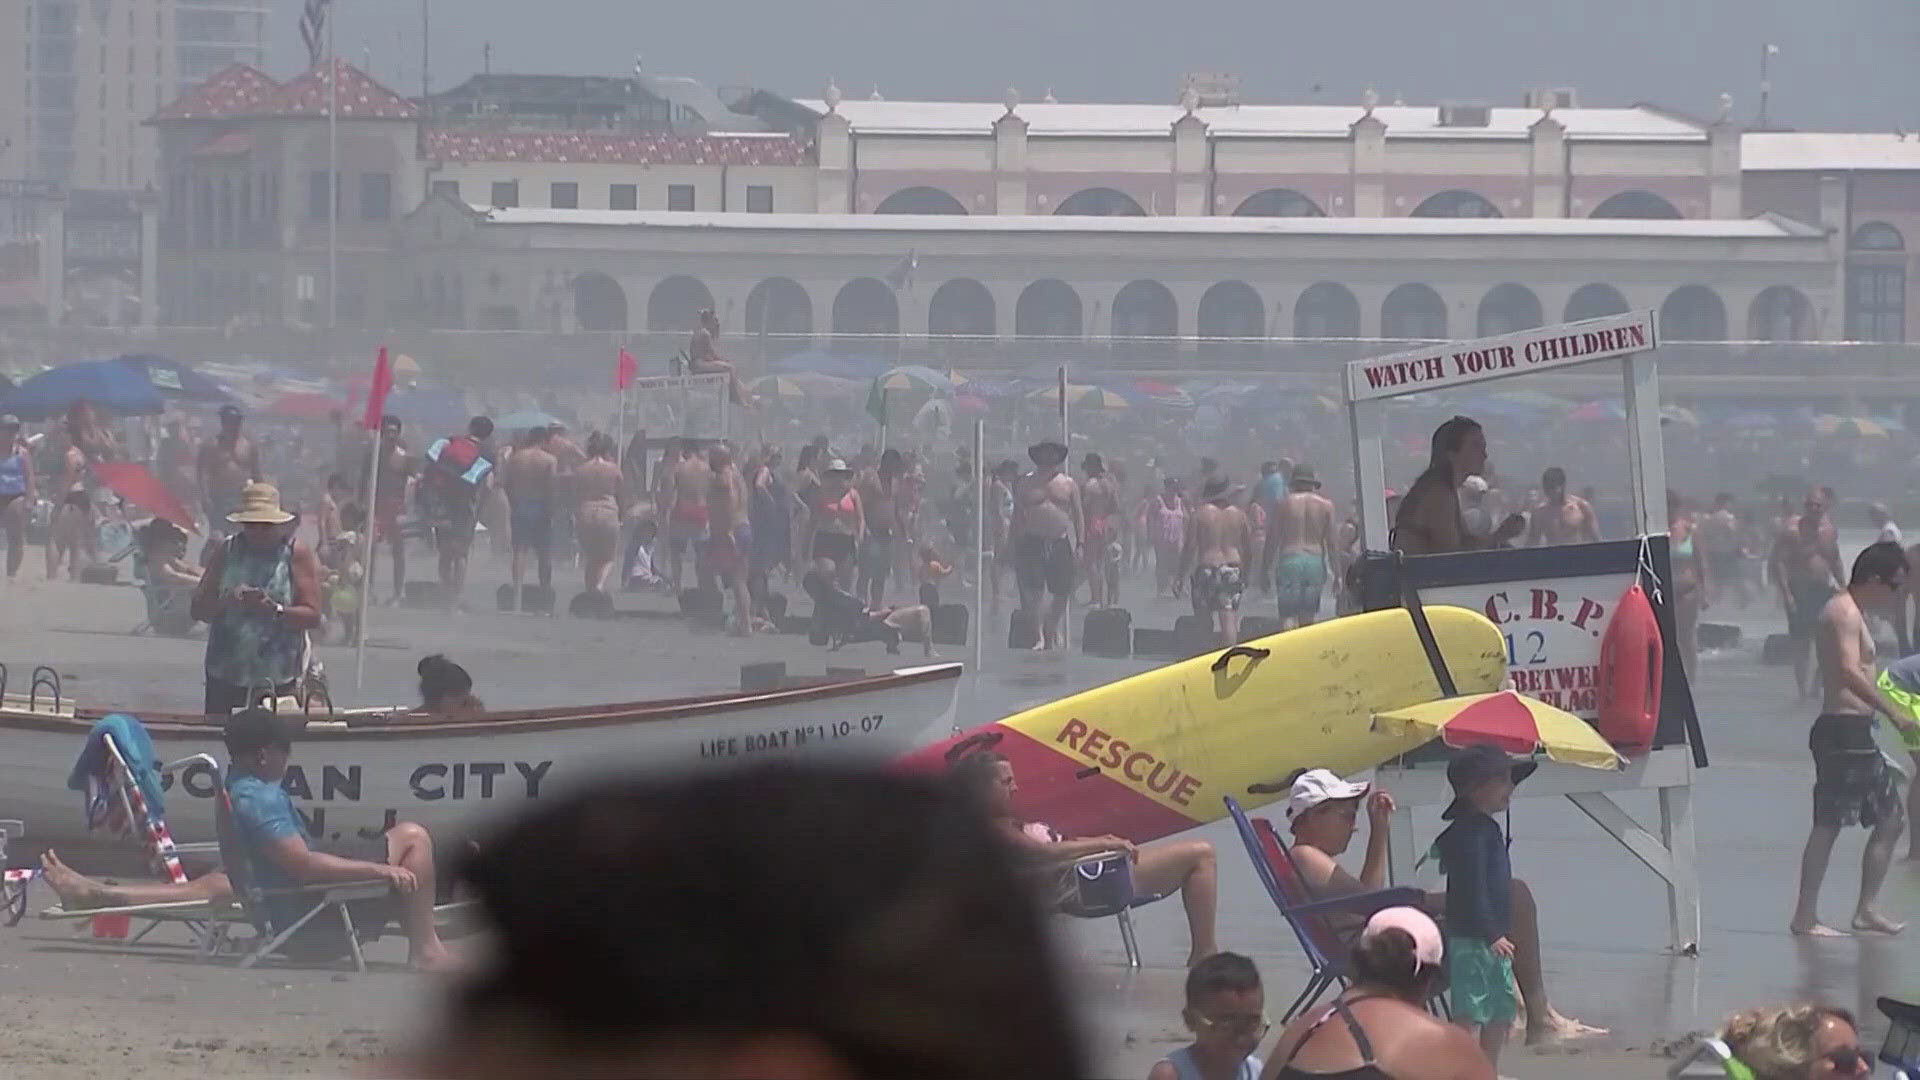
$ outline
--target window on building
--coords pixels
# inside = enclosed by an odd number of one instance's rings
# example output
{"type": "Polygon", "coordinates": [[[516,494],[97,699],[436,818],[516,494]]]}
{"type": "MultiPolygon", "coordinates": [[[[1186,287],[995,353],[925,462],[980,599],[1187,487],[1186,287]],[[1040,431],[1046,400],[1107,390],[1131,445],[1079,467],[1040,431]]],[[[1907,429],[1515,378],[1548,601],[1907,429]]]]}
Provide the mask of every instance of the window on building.
{"type": "Polygon", "coordinates": [[[519,206],[519,185],[517,181],[494,181],[491,186],[491,206],[498,208],[511,208],[519,206]]]}
{"type": "Polygon", "coordinates": [[[689,184],[673,184],[668,186],[667,195],[667,207],[668,211],[687,212],[694,211],[696,207],[696,190],[694,186],[689,184]]]}
{"type": "Polygon", "coordinates": [[[1905,305],[1906,277],[1904,267],[1898,264],[1870,264],[1854,263],[1847,267],[1847,338],[1854,341],[1901,342],[1905,340],[1905,305]]]}
{"type": "Polygon", "coordinates": [[[438,196],[444,196],[456,202],[461,200],[460,182],[456,180],[434,180],[431,185],[431,194],[438,196]]]}
{"type": "Polygon", "coordinates": [[[769,185],[747,185],[745,195],[745,210],[750,213],[771,213],[773,209],[773,188],[769,185]]]}
{"type": "Polygon", "coordinates": [[[550,186],[550,207],[558,209],[577,209],[579,204],[579,188],[576,182],[552,182],[550,186]]]}
{"type": "Polygon", "coordinates": [[[388,220],[391,216],[392,190],[391,174],[383,172],[361,174],[361,216],[363,220],[376,221],[388,220]]]}
{"type": "Polygon", "coordinates": [[[329,216],[329,173],[323,169],[309,172],[308,195],[308,219],[312,221],[326,221],[329,216]]]}
{"type": "Polygon", "coordinates": [[[637,209],[637,184],[612,184],[609,190],[609,207],[613,210],[619,210],[632,211],[637,209]]]}

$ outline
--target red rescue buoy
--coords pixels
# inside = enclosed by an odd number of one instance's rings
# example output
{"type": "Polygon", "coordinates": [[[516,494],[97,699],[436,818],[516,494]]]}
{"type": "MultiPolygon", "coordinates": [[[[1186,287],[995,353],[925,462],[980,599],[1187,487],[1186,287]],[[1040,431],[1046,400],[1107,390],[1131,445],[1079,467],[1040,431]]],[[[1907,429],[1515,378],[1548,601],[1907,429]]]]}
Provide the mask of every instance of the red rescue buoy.
{"type": "Polygon", "coordinates": [[[1657,618],[1638,580],[1624,592],[1601,644],[1598,681],[1598,732],[1627,757],[1640,757],[1650,749],[1658,723],[1663,667],[1663,641],[1657,618]]]}

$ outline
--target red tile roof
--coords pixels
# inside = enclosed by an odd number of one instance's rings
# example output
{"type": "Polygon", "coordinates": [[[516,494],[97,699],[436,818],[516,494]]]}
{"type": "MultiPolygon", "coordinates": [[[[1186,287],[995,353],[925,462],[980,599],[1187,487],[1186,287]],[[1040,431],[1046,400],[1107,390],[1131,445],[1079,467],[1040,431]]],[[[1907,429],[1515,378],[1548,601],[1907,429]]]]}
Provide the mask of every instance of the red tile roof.
{"type": "Polygon", "coordinates": [[[281,92],[281,87],[265,74],[247,64],[234,64],[225,68],[157,112],[153,120],[188,120],[219,119],[258,113],[281,92]]]}
{"type": "Polygon", "coordinates": [[[233,130],[224,133],[206,142],[193,151],[193,157],[216,157],[246,154],[252,150],[252,138],[246,131],[233,130]]]}
{"type": "Polygon", "coordinates": [[[417,118],[417,107],[344,61],[335,61],[307,71],[282,86],[249,65],[238,64],[228,67],[155,114],[155,121],[254,118],[326,118],[332,98],[330,79],[339,78],[338,106],[340,118],[409,120],[417,118]]]}
{"type": "Polygon", "coordinates": [[[414,103],[386,88],[352,65],[336,59],[306,72],[285,84],[278,95],[260,115],[280,117],[326,117],[332,100],[330,79],[338,78],[338,117],[345,119],[380,119],[407,120],[417,118],[418,111],[414,103]]]}
{"type": "Polygon", "coordinates": [[[430,160],[464,162],[503,161],[655,165],[674,164],[717,165],[811,165],[813,149],[807,143],[786,135],[710,135],[494,132],[441,129],[427,133],[425,154],[430,160]]]}

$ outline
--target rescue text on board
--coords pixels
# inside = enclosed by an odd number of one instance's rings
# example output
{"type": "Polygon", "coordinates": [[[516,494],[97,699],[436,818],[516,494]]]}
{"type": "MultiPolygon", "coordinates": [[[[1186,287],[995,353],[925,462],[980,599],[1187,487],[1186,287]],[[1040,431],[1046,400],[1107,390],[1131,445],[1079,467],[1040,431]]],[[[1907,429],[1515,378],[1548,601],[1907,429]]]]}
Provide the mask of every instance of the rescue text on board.
{"type": "Polygon", "coordinates": [[[1078,719],[1070,719],[1056,736],[1056,743],[1064,744],[1100,768],[1118,770],[1127,781],[1144,785],[1151,791],[1180,806],[1189,806],[1201,783],[1197,778],[1157,758],[1151,753],[1133,748],[1127,741],[1115,738],[1102,729],[1092,727],[1078,719]]]}

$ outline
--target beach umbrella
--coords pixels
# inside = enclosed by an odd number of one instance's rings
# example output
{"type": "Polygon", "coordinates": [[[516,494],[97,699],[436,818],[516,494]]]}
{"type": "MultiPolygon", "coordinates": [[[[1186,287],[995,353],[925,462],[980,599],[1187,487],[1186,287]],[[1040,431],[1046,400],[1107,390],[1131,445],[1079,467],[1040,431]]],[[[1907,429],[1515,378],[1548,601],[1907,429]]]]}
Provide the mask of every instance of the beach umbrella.
{"type": "Polygon", "coordinates": [[[272,419],[318,421],[329,420],[335,412],[345,412],[348,404],[325,394],[310,392],[297,392],[283,395],[270,403],[262,410],[261,415],[272,419]]]}
{"type": "Polygon", "coordinates": [[[787,403],[803,402],[809,395],[805,388],[801,385],[795,376],[769,375],[753,381],[747,385],[756,396],[770,398],[787,403]]]}
{"type": "Polygon", "coordinates": [[[890,370],[877,377],[876,384],[879,389],[891,393],[950,393],[954,387],[952,379],[947,375],[934,369],[919,365],[904,365],[890,370]]]}
{"type": "Polygon", "coordinates": [[[1700,423],[1698,415],[1692,410],[1678,405],[1668,405],[1661,408],[1661,418],[1663,422],[1688,427],[1698,427],[1700,423]]]}
{"type": "Polygon", "coordinates": [[[71,364],[49,370],[26,380],[7,394],[1,411],[15,414],[27,420],[41,420],[61,414],[76,401],[84,399],[116,415],[122,416],[159,414],[165,409],[160,393],[139,368],[109,361],[97,361],[71,364]]]}
{"type": "Polygon", "coordinates": [[[1814,417],[1814,430],[1822,436],[1849,435],[1870,438],[1884,438],[1889,434],[1886,427],[1874,420],[1862,417],[1842,417],[1831,415],[1823,415],[1814,417]]]}
{"type": "MultiPolygon", "coordinates": [[[[1099,386],[1069,384],[1066,388],[1066,401],[1071,408],[1116,411],[1133,408],[1133,403],[1127,396],[1116,390],[1099,386]]],[[[1057,405],[1061,399],[1060,386],[1054,385],[1041,388],[1027,395],[1027,400],[1057,405]]]]}
{"type": "Polygon", "coordinates": [[[511,431],[518,431],[564,423],[561,419],[537,409],[521,409],[498,418],[495,422],[498,428],[511,431]]]}
{"type": "Polygon", "coordinates": [[[126,354],[117,358],[113,362],[138,368],[164,399],[214,404],[227,404],[235,401],[235,396],[214,379],[176,360],[155,354],[126,354]]]}
{"type": "Polygon", "coordinates": [[[1197,404],[1193,397],[1180,387],[1154,379],[1139,379],[1130,384],[1133,391],[1144,396],[1151,404],[1177,411],[1193,411],[1197,404]]]}
{"type": "Polygon", "coordinates": [[[1537,749],[1556,762],[1601,770],[1619,769],[1623,759],[1589,723],[1575,715],[1539,700],[1508,690],[1494,693],[1458,696],[1373,715],[1373,730],[1394,735],[1426,734],[1454,747],[1490,745],[1512,754],[1533,754],[1537,749]]]}
{"type": "Polygon", "coordinates": [[[198,533],[199,529],[192,515],[170,488],[151,473],[144,465],[134,462],[95,462],[89,466],[94,476],[104,485],[128,502],[177,525],[189,533],[198,533]]]}

